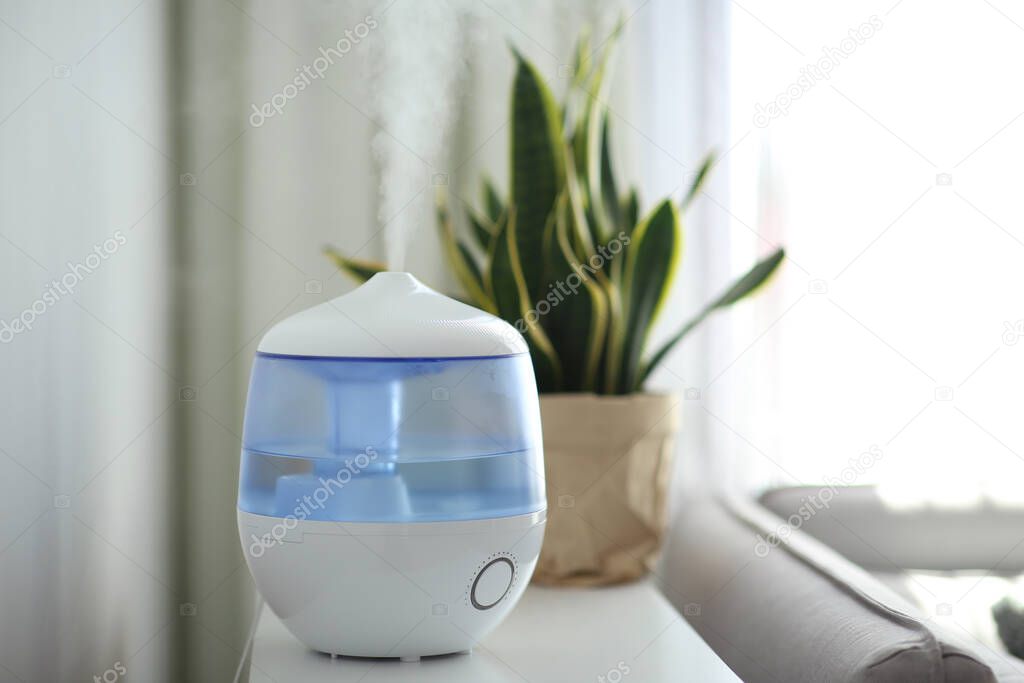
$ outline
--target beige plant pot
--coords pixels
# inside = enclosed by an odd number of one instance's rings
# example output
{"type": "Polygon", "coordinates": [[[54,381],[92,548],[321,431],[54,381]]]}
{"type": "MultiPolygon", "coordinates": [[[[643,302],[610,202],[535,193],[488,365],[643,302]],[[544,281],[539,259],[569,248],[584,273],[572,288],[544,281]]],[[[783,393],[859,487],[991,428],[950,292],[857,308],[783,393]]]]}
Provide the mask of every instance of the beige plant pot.
{"type": "Polygon", "coordinates": [[[606,585],[634,580],[646,575],[660,548],[665,533],[668,490],[672,467],[675,437],[679,428],[679,402],[674,395],[639,394],[627,396],[601,396],[590,394],[551,394],[541,396],[541,408],[548,507],[545,538],[533,581],[550,585],[606,585]]]}

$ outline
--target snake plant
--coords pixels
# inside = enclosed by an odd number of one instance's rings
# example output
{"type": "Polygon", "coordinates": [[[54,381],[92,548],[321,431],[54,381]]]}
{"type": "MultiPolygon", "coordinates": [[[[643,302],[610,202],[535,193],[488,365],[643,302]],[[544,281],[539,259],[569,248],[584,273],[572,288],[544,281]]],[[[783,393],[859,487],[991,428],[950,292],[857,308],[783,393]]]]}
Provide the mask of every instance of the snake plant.
{"type": "MultiPolygon", "coordinates": [[[[465,237],[457,232],[443,194],[438,197],[437,216],[445,253],[469,303],[496,314],[516,326],[528,341],[540,391],[624,394],[641,391],[648,376],[688,333],[715,311],[735,303],[762,285],[785,258],[781,248],[760,262],[655,349],[650,347],[649,332],[662,310],[684,246],[680,215],[699,193],[715,158],[709,153],[681,199],[664,198],[641,217],[638,190],[619,192],[609,149],[609,110],[605,104],[609,64],[618,28],[602,49],[592,53],[586,32],[577,45],[571,82],[561,107],[534,66],[513,48],[516,67],[511,93],[510,122],[510,186],[505,196],[483,178],[480,211],[466,206],[465,237]]],[[[326,252],[342,270],[360,282],[386,267],[382,264],[349,258],[328,247],[326,252]]]]}

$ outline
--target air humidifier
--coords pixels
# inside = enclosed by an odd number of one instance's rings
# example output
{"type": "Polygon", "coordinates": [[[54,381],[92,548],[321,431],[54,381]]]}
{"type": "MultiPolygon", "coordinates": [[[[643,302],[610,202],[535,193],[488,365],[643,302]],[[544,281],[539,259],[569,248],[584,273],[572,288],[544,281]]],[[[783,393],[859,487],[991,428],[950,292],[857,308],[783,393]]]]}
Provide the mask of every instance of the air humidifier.
{"type": "Polygon", "coordinates": [[[315,650],[334,655],[415,659],[425,656],[469,651],[510,612],[530,580],[541,546],[547,512],[537,390],[526,343],[511,325],[494,316],[433,291],[407,273],[384,272],[345,295],[299,313],[275,325],[260,342],[252,370],[244,424],[237,520],[248,566],[266,603],[298,640],[315,650]]]}

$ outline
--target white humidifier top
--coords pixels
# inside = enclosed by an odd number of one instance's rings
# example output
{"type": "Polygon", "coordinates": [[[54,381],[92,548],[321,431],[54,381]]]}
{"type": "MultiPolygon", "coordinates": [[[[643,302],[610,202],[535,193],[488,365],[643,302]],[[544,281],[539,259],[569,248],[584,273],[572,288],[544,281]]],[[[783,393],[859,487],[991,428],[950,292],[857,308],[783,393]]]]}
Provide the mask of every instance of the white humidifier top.
{"type": "Polygon", "coordinates": [[[534,513],[544,508],[543,465],[537,390],[526,343],[513,327],[499,318],[437,293],[406,273],[379,273],[353,292],[292,316],[273,327],[260,343],[253,367],[245,416],[239,508],[249,513],[283,518],[341,471],[347,485],[307,515],[312,520],[350,522],[433,522],[491,518],[534,513]],[[345,470],[355,463],[358,474],[345,470]]]}
{"type": "Polygon", "coordinates": [[[500,356],[526,353],[526,343],[511,325],[497,317],[434,291],[406,272],[383,272],[375,275],[354,291],[294,315],[275,325],[264,337],[258,347],[260,353],[292,356],[366,358],[443,358],[500,356]]]}

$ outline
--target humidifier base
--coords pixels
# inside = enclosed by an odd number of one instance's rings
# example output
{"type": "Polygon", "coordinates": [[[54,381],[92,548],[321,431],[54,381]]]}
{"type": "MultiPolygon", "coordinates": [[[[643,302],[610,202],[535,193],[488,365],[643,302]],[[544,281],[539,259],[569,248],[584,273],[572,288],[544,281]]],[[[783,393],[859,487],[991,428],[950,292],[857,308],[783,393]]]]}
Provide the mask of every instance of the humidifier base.
{"type": "Polygon", "coordinates": [[[542,542],[546,512],[470,521],[409,523],[356,523],[313,521],[258,515],[238,510],[238,521],[247,563],[265,602],[298,639],[314,650],[336,655],[397,658],[411,662],[422,656],[467,652],[499,624],[520,598],[534,570],[542,542]]]}

